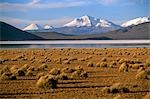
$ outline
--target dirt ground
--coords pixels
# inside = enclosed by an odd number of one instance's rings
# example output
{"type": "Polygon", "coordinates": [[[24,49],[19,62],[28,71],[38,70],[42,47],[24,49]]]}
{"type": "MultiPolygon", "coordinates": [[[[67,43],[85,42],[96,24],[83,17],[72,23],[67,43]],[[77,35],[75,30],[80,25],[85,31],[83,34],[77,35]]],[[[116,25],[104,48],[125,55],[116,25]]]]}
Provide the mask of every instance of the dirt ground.
{"type": "MultiPolygon", "coordinates": [[[[6,65],[8,68],[12,68],[14,66],[20,68],[26,64],[27,66],[35,68],[32,71],[34,75],[17,76],[17,80],[0,80],[0,98],[16,98],[23,99],[21,98],[32,99],[30,98],[36,99],[143,99],[144,95],[150,94],[150,78],[148,73],[147,78],[136,79],[136,76],[140,67],[142,67],[146,70],[150,70],[150,48],[103,48],[91,49],[85,48],[77,49],[69,48],[63,49],[58,49],[0,49],[0,67],[1,71],[6,65]],[[88,78],[80,78],[64,80],[58,80],[57,88],[53,89],[46,89],[40,88],[36,86],[37,79],[37,75],[42,72],[46,73],[55,68],[59,68],[61,69],[66,67],[71,68],[75,68],[80,65],[88,74],[88,78]],[[103,92],[103,88],[111,86],[116,83],[120,83],[123,86],[127,87],[130,90],[126,92],[111,93],[107,93],[103,92]],[[128,70],[125,72],[119,72],[119,68],[123,62],[128,64],[128,70]],[[38,69],[42,64],[46,64],[47,68],[43,70],[38,69]],[[104,63],[108,66],[99,66],[98,63],[104,63]],[[138,67],[133,67],[135,63],[138,67]],[[118,98],[116,96],[122,97],[118,98]]],[[[147,99],[149,98],[144,98],[147,99]]]]}

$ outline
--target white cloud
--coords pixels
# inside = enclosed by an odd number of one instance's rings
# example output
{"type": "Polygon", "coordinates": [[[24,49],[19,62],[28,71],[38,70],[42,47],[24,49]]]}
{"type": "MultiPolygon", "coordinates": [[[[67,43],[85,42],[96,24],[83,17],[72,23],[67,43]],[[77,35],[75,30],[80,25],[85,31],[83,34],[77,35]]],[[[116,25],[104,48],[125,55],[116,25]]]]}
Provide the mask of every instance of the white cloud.
{"type": "MultiPolygon", "coordinates": [[[[14,26],[18,26],[23,24],[26,25],[33,23],[40,24],[38,25],[43,25],[47,24],[58,27],[62,26],[67,23],[71,21],[73,18],[69,17],[62,17],[57,19],[53,19],[41,20],[33,20],[21,19],[17,18],[5,17],[1,17],[0,21],[4,21],[5,22],[13,25],[14,26]]],[[[18,28],[20,28],[19,26],[18,28]]]]}
{"type": "Polygon", "coordinates": [[[42,0],[31,0],[31,2],[23,4],[17,3],[7,3],[9,2],[0,3],[0,7],[1,7],[3,11],[8,11],[8,10],[12,11],[12,10],[14,11],[19,10],[23,10],[23,11],[31,9],[38,9],[36,8],[41,9],[56,8],[63,8],[74,7],[86,5],[90,2],[83,0],[75,0],[77,1],[73,0],[69,0],[60,2],[56,2],[42,3],[38,3],[42,0]]]}
{"type": "Polygon", "coordinates": [[[111,5],[116,3],[120,0],[97,0],[100,4],[105,5],[111,5]]]}
{"type": "Polygon", "coordinates": [[[38,3],[42,0],[30,0],[32,1],[27,4],[32,5],[33,5],[38,3]]]}

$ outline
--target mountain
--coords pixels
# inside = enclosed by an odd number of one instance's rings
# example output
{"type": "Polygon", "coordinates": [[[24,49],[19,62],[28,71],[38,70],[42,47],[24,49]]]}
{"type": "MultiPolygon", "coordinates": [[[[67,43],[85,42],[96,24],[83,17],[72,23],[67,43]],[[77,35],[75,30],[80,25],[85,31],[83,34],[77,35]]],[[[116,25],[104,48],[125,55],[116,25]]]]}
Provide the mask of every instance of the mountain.
{"type": "Polygon", "coordinates": [[[149,28],[150,26],[150,22],[146,22],[148,23],[143,23],[135,26],[127,27],[112,31],[106,33],[98,34],[81,35],[70,35],[64,34],[53,32],[35,32],[31,34],[33,34],[41,37],[45,39],[54,40],[130,40],[137,39],[135,40],[142,39],[150,39],[150,32],[149,28]]]}
{"type": "Polygon", "coordinates": [[[79,18],[76,18],[72,21],[66,24],[62,27],[56,28],[54,28],[48,25],[44,26],[44,28],[43,29],[39,29],[38,27],[39,26],[35,24],[34,26],[29,25],[29,26],[24,29],[25,30],[29,32],[56,32],[65,34],[74,35],[78,35],[93,34],[105,33],[106,32],[119,29],[120,28],[121,28],[120,26],[113,23],[107,20],[95,18],[90,16],[85,15],[87,16],[83,16],[79,18]],[[33,28],[34,27],[36,28],[33,28]]]}
{"type": "Polygon", "coordinates": [[[150,17],[138,17],[140,18],[136,18],[132,20],[126,22],[121,25],[123,27],[127,27],[135,25],[138,25],[146,22],[150,22],[150,17]]]}
{"type": "Polygon", "coordinates": [[[103,33],[114,30],[121,28],[120,26],[113,23],[109,21],[103,19],[99,19],[89,16],[83,16],[79,18],[76,18],[72,21],[64,25],[64,27],[58,28],[53,30],[56,32],[68,34],[77,35],[93,34],[98,33],[103,33]]]}
{"type": "Polygon", "coordinates": [[[1,22],[0,20],[0,41],[9,41],[14,40],[12,41],[16,40],[14,41],[23,40],[39,40],[44,39],[40,37],[27,32],[23,31],[19,29],[4,22],[1,22]]]}
{"type": "Polygon", "coordinates": [[[27,26],[23,29],[24,31],[33,30],[41,30],[42,28],[40,25],[32,23],[33,24],[31,24],[27,26]]]}
{"type": "Polygon", "coordinates": [[[44,29],[53,29],[55,27],[48,25],[46,25],[45,24],[44,29]]]}
{"type": "Polygon", "coordinates": [[[89,38],[93,39],[97,38],[104,37],[110,38],[114,40],[140,40],[138,39],[149,40],[150,38],[150,31],[149,26],[150,28],[150,22],[145,22],[147,23],[144,23],[137,25],[123,28],[116,30],[101,34],[95,34],[89,35],[79,36],[82,38],[89,38]]]}
{"type": "Polygon", "coordinates": [[[107,28],[109,27],[118,28],[118,25],[116,25],[113,23],[109,21],[103,19],[99,19],[89,16],[85,15],[87,16],[83,16],[79,18],[76,18],[72,21],[64,25],[64,27],[92,27],[107,28]]]}

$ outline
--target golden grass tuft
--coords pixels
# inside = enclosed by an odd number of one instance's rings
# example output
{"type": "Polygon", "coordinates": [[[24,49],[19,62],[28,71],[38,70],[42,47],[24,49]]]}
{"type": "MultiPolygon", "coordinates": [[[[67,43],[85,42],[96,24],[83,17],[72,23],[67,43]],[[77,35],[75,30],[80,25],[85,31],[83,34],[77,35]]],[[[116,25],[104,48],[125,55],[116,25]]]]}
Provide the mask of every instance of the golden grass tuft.
{"type": "Polygon", "coordinates": [[[60,73],[60,69],[58,68],[53,68],[52,71],[51,69],[49,73],[52,75],[59,75],[60,73]]]}
{"type": "Polygon", "coordinates": [[[128,72],[128,64],[126,63],[122,63],[120,67],[119,68],[119,72],[128,72]]]}
{"type": "Polygon", "coordinates": [[[76,70],[71,68],[66,67],[62,69],[61,68],[61,73],[72,73],[76,70]]]}
{"type": "Polygon", "coordinates": [[[146,94],[142,99],[150,99],[150,92],[146,94]]]}
{"type": "Polygon", "coordinates": [[[106,56],[105,58],[104,56],[101,60],[101,61],[106,62],[107,60],[106,56]]]}
{"type": "Polygon", "coordinates": [[[37,82],[37,84],[36,82],[37,87],[47,89],[53,89],[57,87],[57,85],[58,81],[57,81],[56,77],[55,77],[51,75],[47,75],[40,77],[40,78],[37,82]]]}
{"type": "Polygon", "coordinates": [[[112,99],[125,99],[119,94],[117,95],[112,99]]]}
{"type": "Polygon", "coordinates": [[[92,62],[88,62],[87,65],[89,67],[94,67],[94,64],[92,62]]]}
{"type": "Polygon", "coordinates": [[[106,62],[101,62],[100,65],[100,67],[107,67],[108,66],[106,62]]]}
{"type": "Polygon", "coordinates": [[[16,80],[16,76],[14,75],[10,72],[9,73],[7,72],[8,73],[3,73],[0,77],[0,81],[9,80],[16,80]]]}
{"type": "Polygon", "coordinates": [[[38,67],[38,71],[43,71],[47,69],[48,68],[47,64],[43,63],[45,64],[42,64],[42,65],[38,67]]]}
{"type": "Polygon", "coordinates": [[[146,70],[148,71],[144,70],[139,72],[138,72],[136,76],[136,79],[149,79],[150,77],[150,70],[146,70]]]}
{"type": "Polygon", "coordinates": [[[9,74],[10,70],[9,67],[7,65],[3,67],[0,71],[0,75],[4,74],[2,73],[7,73],[8,72],[9,74]]]}

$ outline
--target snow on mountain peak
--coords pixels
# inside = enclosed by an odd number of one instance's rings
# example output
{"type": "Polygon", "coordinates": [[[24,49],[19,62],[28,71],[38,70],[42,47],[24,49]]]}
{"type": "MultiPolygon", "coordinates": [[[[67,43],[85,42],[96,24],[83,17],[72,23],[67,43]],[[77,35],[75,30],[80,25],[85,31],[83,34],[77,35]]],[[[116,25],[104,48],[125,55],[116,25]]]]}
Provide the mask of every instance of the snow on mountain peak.
{"type": "Polygon", "coordinates": [[[128,27],[129,26],[141,24],[146,22],[150,22],[150,17],[138,17],[140,18],[136,18],[132,20],[126,22],[121,25],[123,27],[128,27]]]}
{"type": "Polygon", "coordinates": [[[37,24],[31,23],[33,24],[31,24],[27,26],[23,29],[24,31],[29,30],[39,30],[43,28],[37,24]]]}
{"type": "Polygon", "coordinates": [[[53,27],[49,25],[45,25],[44,28],[45,29],[53,29],[53,27]]]}
{"type": "Polygon", "coordinates": [[[99,19],[89,16],[86,15],[79,18],[76,18],[72,21],[70,23],[63,25],[66,27],[84,27],[82,26],[87,27],[100,27],[98,28],[105,27],[113,27],[113,28],[117,26],[118,25],[113,24],[113,23],[103,19],[99,19]]]}
{"type": "Polygon", "coordinates": [[[93,17],[87,16],[83,16],[79,18],[76,18],[72,21],[70,23],[63,25],[66,27],[75,27],[88,26],[92,26],[91,19],[93,17]]]}

